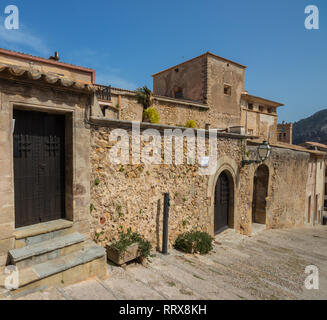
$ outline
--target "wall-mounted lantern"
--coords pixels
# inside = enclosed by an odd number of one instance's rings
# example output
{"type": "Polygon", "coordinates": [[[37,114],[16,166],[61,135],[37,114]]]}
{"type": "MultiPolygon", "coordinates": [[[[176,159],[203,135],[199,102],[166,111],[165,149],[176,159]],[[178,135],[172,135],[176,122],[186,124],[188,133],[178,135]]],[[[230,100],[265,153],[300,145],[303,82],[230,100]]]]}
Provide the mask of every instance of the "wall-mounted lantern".
{"type": "Polygon", "coordinates": [[[242,162],[242,166],[243,168],[246,164],[247,165],[255,163],[258,164],[262,163],[267,160],[270,156],[271,152],[271,146],[266,142],[268,141],[265,141],[258,147],[257,152],[258,158],[261,160],[247,160],[243,159],[242,162]]]}
{"type": "Polygon", "coordinates": [[[259,157],[261,160],[263,162],[269,158],[271,153],[271,146],[266,142],[268,141],[264,141],[263,144],[258,147],[258,153],[259,157]]]}

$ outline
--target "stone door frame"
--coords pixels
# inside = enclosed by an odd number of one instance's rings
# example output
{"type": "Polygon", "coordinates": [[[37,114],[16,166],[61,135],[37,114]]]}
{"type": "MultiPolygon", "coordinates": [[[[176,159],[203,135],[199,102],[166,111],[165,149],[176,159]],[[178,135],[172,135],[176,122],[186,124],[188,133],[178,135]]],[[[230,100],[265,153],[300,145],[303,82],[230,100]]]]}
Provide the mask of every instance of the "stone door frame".
{"type": "Polygon", "coordinates": [[[208,210],[210,222],[209,228],[211,235],[215,235],[214,217],[215,215],[215,191],[217,182],[220,175],[224,172],[226,173],[229,179],[230,191],[229,216],[229,228],[235,229],[236,218],[235,214],[237,206],[237,199],[236,195],[237,189],[238,166],[235,160],[225,156],[226,157],[222,157],[218,160],[216,173],[209,178],[208,189],[208,193],[207,195],[210,200],[210,205],[208,210]]]}
{"type": "MultiPolygon", "coordinates": [[[[19,103],[11,102],[11,117],[13,120],[13,110],[35,111],[48,113],[51,114],[60,114],[65,116],[65,206],[64,219],[71,221],[74,221],[73,203],[72,192],[73,170],[73,159],[70,155],[72,154],[72,150],[69,149],[73,144],[73,131],[72,133],[74,114],[74,108],[61,108],[55,105],[52,106],[52,107],[40,105],[31,105],[27,103],[19,103]]],[[[13,189],[15,193],[15,187],[13,181],[13,189]]],[[[12,162],[13,160],[13,154],[12,156],[12,162]]],[[[13,140],[12,145],[13,147],[13,140]]],[[[13,168],[14,171],[14,165],[13,168]]]]}
{"type": "Polygon", "coordinates": [[[8,251],[15,248],[15,218],[13,142],[13,108],[36,111],[65,114],[66,118],[66,162],[68,166],[66,170],[66,219],[73,222],[73,229],[85,235],[90,239],[90,179],[91,175],[90,154],[90,130],[85,123],[85,110],[91,102],[88,95],[81,93],[23,84],[7,82],[0,80],[0,138],[2,153],[0,157],[0,209],[1,213],[0,220],[0,267],[7,263],[8,251]]]}

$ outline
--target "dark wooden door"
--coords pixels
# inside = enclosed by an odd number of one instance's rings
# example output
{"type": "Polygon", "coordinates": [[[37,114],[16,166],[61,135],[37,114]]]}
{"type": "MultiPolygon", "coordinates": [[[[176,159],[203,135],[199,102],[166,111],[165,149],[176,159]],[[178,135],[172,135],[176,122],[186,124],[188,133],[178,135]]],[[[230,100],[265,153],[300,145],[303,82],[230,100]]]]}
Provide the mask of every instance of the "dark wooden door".
{"type": "Polygon", "coordinates": [[[65,118],[61,115],[54,115],[45,113],[28,111],[14,110],[13,118],[15,119],[14,144],[14,172],[15,194],[15,216],[16,228],[27,226],[59,219],[64,217],[65,208],[65,118]]]}
{"type": "Polygon", "coordinates": [[[215,216],[214,220],[215,228],[215,233],[218,233],[228,228],[229,207],[230,197],[230,189],[229,182],[227,174],[223,172],[219,177],[216,185],[215,194],[215,216]]]}
{"type": "Polygon", "coordinates": [[[253,193],[252,210],[252,222],[255,223],[256,223],[256,214],[257,198],[257,189],[258,179],[256,173],[254,177],[254,182],[253,193]]]}

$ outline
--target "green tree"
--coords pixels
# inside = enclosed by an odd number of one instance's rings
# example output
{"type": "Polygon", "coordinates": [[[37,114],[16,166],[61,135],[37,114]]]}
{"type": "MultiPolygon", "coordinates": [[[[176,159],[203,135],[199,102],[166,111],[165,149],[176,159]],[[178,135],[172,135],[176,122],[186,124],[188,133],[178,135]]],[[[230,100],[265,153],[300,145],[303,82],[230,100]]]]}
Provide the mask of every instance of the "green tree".
{"type": "Polygon", "coordinates": [[[141,104],[143,104],[142,105],[144,109],[145,110],[149,108],[153,105],[153,94],[151,90],[146,86],[141,87],[143,88],[137,88],[136,90],[136,94],[137,102],[141,104]]]}

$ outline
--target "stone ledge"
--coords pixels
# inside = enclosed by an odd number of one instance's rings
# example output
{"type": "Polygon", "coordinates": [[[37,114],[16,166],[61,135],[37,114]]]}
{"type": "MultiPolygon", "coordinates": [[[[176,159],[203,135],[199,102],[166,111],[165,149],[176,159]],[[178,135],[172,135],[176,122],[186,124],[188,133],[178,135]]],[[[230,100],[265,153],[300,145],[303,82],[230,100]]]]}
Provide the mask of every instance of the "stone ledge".
{"type": "Polygon", "coordinates": [[[46,253],[82,242],[86,240],[84,236],[78,233],[74,233],[42,242],[17,249],[9,251],[10,257],[12,258],[12,262],[16,263],[23,260],[30,258],[34,256],[38,256],[46,253]]]}
{"type": "Polygon", "coordinates": [[[67,220],[61,219],[59,220],[53,221],[30,226],[17,229],[14,232],[14,236],[17,240],[35,236],[64,229],[70,228],[73,226],[73,222],[67,220]]]}
{"type": "Polygon", "coordinates": [[[55,274],[65,271],[69,269],[89,262],[102,257],[106,255],[106,250],[99,246],[95,245],[83,249],[75,253],[44,263],[37,265],[32,268],[36,274],[39,280],[55,274]]]}
{"type": "MultiPolygon", "coordinates": [[[[197,128],[193,129],[184,127],[168,125],[158,124],[154,124],[150,123],[133,121],[123,120],[117,120],[100,117],[91,116],[90,119],[89,124],[96,126],[105,127],[125,129],[132,129],[133,123],[140,125],[140,130],[147,129],[155,129],[160,132],[164,132],[164,130],[169,129],[173,130],[178,129],[185,130],[190,129],[188,130],[193,130],[196,135],[200,131],[204,133],[206,137],[209,137],[210,130],[200,129],[197,128]]],[[[245,139],[254,139],[259,138],[255,136],[245,135],[234,133],[225,133],[217,131],[217,138],[223,138],[240,139],[244,140],[245,139]]],[[[211,130],[219,130],[213,128],[211,130]]]]}

